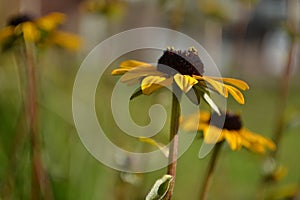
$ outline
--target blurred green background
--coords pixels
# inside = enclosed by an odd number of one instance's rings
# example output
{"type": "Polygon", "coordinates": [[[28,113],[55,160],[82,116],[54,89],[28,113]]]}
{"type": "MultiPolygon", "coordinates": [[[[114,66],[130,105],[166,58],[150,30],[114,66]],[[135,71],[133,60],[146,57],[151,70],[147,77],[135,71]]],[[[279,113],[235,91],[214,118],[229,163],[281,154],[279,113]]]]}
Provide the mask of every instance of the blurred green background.
{"type": "MultiPolygon", "coordinates": [[[[96,1],[92,3],[77,0],[59,1],[40,1],[36,0],[16,1],[0,0],[0,26],[4,27],[8,18],[12,15],[23,12],[38,16],[54,11],[62,12],[68,14],[68,20],[62,28],[77,33],[82,37],[84,44],[80,52],[74,53],[55,48],[40,50],[38,57],[37,80],[39,97],[39,126],[42,142],[42,159],[49,176],[55,199],[86,199],[121,200],[144,199],[154,182],[165,173],[166,169],[138,175],[121,173],[105,166],[91,156],[81,142],[75,128],[72,116],[72,90],[77,71],[86,54],[99,42],[121,31],[133,28],[147,26],[156,26],[174,29],[190,36],[200,43],[208,52],[216,63],[224,77],[235,77],[246,81],[250,86],[250,90],[245,92],[246,104],[242,106],[236,104],[230,96],[228,100],[228,108],[240,112],[244,120],[244,125],[251,130],[272,139],[278,103],[280,82],[286,62],[291,40],[284,25],[291,13],[295,12],[299,22],[300,1],[263,0],[259,1],[235,0],[218,1],[160,0],[96,1]]],[[[267,199],[268,194],[279,191],[281,186],[300,183],[300,161],[298,153],[300,149],[300,98],[299,61],[300,53],[298,44],[293,57],[291,78],[287,106],[284,115],[285,124],[277,162],[288,169],[288,174],[281,180],[267,189],[265,198],[261,196],[263,190],[260,183],[266,157],[244,150],[233,152],[225,144],[219,160],[209,194],[208,199],[267,199]]],[[[0,54],[0,188],[2,199],[30,199],[30,144],[24,132],[25,128],[22,94],[22,69],[17,65],[16,56],[12,51],[0,54]]],[[[179,159],[174,199],[198,199],[199,191],[210,156],[200,160],[198,154],[202,141],[197,138],[186,153],[179,159]]],[[[142,144],[127,136],[115,125],[110,108],[110,101],[112,90],[118,78],[110,75],[111,70],[118,67],[121,58],[108,68],[99,83],[96,96],[96,106],[98,118],[108,136],[113,142],[126,148],[134,148],[143,145],[150,149],[149,144],[142,144]]],[[[170,94],[162,92],[149,96],[142,96],[132,101],[129,107],[134,120],[141,125],[149,123],[148,110],[153,103],[161,102],[169,113],[170,107],[170,94]]],[[[159,137],[160,142],[166,143],[168,138],[168,121],[159,137]]]]}

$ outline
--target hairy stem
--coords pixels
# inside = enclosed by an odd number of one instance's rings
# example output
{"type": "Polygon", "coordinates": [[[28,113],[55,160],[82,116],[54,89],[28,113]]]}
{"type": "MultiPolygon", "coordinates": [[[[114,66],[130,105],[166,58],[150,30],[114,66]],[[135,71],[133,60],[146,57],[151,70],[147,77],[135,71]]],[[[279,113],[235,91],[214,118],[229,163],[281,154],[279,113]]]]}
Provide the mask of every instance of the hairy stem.
{"type": "Polygon", "coordinates": [[[169,189],[167,195],[165,199],[170,200],[172,199],[176,176],[177,159],[178,149],[178,131],[179,125],[180,109],[180,105],[179,103],[181,95],[181,91],[179,95],[177,95],[173,93],[172,96],[172,106],[171,115],[170,132],[170,136],[169,141],[170,139],[169,154],[169,163],[168,167],[167,174],[171,175],[173,178],[170,184],[169,189]]]}

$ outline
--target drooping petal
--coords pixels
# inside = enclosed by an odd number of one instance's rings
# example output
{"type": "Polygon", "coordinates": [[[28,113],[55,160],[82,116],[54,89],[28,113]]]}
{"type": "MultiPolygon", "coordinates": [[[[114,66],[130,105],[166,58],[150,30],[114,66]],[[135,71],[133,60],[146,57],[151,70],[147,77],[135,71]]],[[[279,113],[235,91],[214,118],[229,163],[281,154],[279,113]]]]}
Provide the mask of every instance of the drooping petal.
{"type": "Polygon", "coordinates": [[[6,27],[1,30],[0,31],[0,44],[3,40],[4,41],[8,38],[12,36],[14,31],[14,27],[12,26],[8,26],[6,27]]]}
{"type": "Polygon", "coordinates": [[[238,149],[237,139],[235,134],[231,134],[231,133],[226,131],[225,136],[225,138],[231,149],[234,151],[238,149]]]}
{"type": "Polygon", "coordinates": [[[211,77],[212,79],[222,81],[225,83],[228,83],[236,87],[237,87],[242,90],[247,90],[249,89],[249,85],[245,82],[241,80],[232,78],[223,78],[215,77],[211,77]]]}
{"type": "Polygon", "coordinates": [[[245,103],[243,94],[237,89],[234,87],[229,85],[225,85],[225,87],[226,87],[228,91],[238,103],[243,104],[245,103]]]}
{"type": "Polygon", "coordinates": [[[20,24],[23,34],[24,40],[27,41],[37,41],[39,39],[40,35],[40,34],[35,25],[31,22],[25,22],[21,24],[20,24]]]}
{"type": "Polygon", "coordinates": [[[271,150],[275,150],[276,148],[276,146],[273,141],[270,140],[260,135],[254,133],[250,131],[245,128],[244,127],[241,131],[241,135],[245,138],[252,143],[256,143],[260,145],[261,146],[266,147],[271,150]]]}
{"type": "Polygon", "coordinates": [[[226,87],[225,89],[224,84],[218,81],[215,81],[215,80],[205,76],[202,76],[201,79],[205,81],[211,85],[215,90],[223,96],[227,98],[228,97],[228,93],[226,87]]]}
{"type": "Polygon", "coordinates": [[[65,15],[62,13],[54,12],[47,15],[36,20],[36,23],[38,27],[44,30],[49,32],[50,31],[55,30],[57,26],[63,23],[65,19],[65,15]]]}
{"type": "Polygon", "coordinates": [[[183,75],[176,73],[178,74],[174,75],[174,80],[180,89],[185,93],[187,93],[193,86],[194,85],[198,83],[198,81],[192,77],[188,75],[183,75]]]}
{"type": "Polygon", "coordinates": [[[158,76],[148,76],[143,79],[141,84],[141,88],[143,92],[143,94],[149,95],[150,94],[156,90],[161,88],[162,87],[169,85],[172,83],[172,79],[171,78],[167,78],[158,76]]]}
{"type": "Polygon", "coordinates": [[[144,66],[152,66],[151,64],[139,61],[133,60],[125,60],[127,61],[123,61],[120,65],[121,68],[132,68],[144,66]]]}
{"type": "Polygon", "coordinates": [[[50,37],[48,40],[49,42],[66,49],[72,51],[80,50],[79,49],[81,46],[81,42],[82,44],[80,37],[74,34],[69,33],[61,31],[54,31],[50,36],[50,37]]]}

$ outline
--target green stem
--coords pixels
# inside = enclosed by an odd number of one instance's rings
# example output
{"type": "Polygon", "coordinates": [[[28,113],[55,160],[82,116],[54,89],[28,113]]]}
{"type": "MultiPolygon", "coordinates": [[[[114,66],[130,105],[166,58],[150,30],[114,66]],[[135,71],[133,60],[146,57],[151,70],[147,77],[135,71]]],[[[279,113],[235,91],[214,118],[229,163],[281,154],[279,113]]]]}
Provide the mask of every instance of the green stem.
{"type": "Polygon", "coordinates": [[[165,199],[170,200],[172,199],[176,176],[177,159],[178,149],[178,131],[179,125],[180,109],[180,105],[179,103],[181,95],[181,91],[177,96],[173,92],[172,97],[172,107],[171,114],[170,133],[170,137],[169,139],[171,143],[170,142],[169,151],[169,163],[168,167],[167,174],[171,175],[173,178],[170,184],[169,188],[168,193],[165,199]]]}
{"type": "Polygon", "coordinates": [[[215,147],[214,146],[213,154],[210,160],[208,167],[208,171],[207,171],[205,179],[204,179],[200,195],[199,199],[201,200],[205,200],[207,197],[208,192],[212,179],[215,168],[217,161],[218,156],[223,143],[225,142],[220,142],[222,143],[217,143],[215,147]]]}

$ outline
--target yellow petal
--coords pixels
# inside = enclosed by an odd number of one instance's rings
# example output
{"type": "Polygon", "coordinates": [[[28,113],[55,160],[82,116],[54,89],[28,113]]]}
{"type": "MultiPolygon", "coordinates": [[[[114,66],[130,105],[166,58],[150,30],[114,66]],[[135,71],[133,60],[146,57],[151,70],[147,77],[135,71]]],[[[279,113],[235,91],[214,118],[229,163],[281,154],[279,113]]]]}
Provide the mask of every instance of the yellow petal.
{"type": "Polygon", "coordinates": [[[200,111],[200,121],[204,122],[208,122],[209,121],[211,116],[210,117],[210,112],[206,111],[200,111]]]}
{"type": "Polygon", "coordinates": [[[225,89],[224,84],[218,81],[216,81],[208,77],[203,76],[202,79],[206,81],[208,83],[218,92],[223,96],[227,98],[228,97],[228,93],[226,87],[225,89]]]}
{"type": "Polygon", "coordinates": [[[14,31],[14,27],[12,26],[8,26],[6,27],[1,30],[0,31],[0,42],[4,41],[13,35],[14,31]]]}
{"type": "Polygon", "coordinates": [[[225,131],[225,138],[231,149],[234,151],[238,150],[239,148],[237,137],[237,135],[233,133],[232,133],[229,131],[225,131]]]}
{"type": "Polygon", "coordinates": [[[35,42],[39,40],[40,34],[36,26],[31,22],[25,22],[21,24],[20,24],[22,29],[23,35],[25,41],[35,41],[35,42]]]}
{"type": "Polygon", "coordinates": [[[216,80],[219,80],[225,82],[223,83],[228,83],[239,88],[243,90],[247,90],[249,89],[249,85],[245,82],[241,80],[232,78],[222,78],[210,77],[216,80]]]}
{"type": "Polygon", "coordinates": [[[71,51],[75,51],[80,49],[82,43],[80,38],[78,35],[65,32],[59,31],[54,31],[51,35],[49,39],[49,43],[50,42],[56,45],[71,51]]]}
{"type": "Polygon", "coordinates": [[[132,68],[144,66],[152,66],[151,64],[139,61],[133,60],[126,60],[128,61],[123,61],[120,65],[121,68],[132,68]]]}
{"type": "MultiPolygon", "coordinates": [[[[165,75],[155,69],[157,68],[150,65],[151,66],[144,66],[133,68],[130,69],[129,67],[125,68],[128,72],[122,76],[121,81],[127,83],[127,82],[131,82],[133,81],[138,82],[142,77],[151,76],[161,76],[165,75]]],[[[123,69],[122,67],[121,69],[123,69]]]]}
{"type": "Polygon", "coordinates": [[[226,85],[225,86],[228,90],[229,92],[238,103],[243,104],[244,104],[244,97],[243,95],[239,90],[232,86],[226,85]]]}
{"type": "Polygon", "coordinates": [[[117,68],[119,69],[114,69],[111,74],[114,75],[121,75],[129,71],[131,69],[129,68],[117,68]]]}
{"type": "Polygon", "coordinates": [[[198,81],[192,77],[188,75],[182,75],[177,73],[174,77],[174,79],[180,89],[185,93],[187,93],[193,86],[194,85],[198,83],[198,81]]]}
{"type": "Polygon", "coordinates": [[[240,135],[251,144],[249,148],[251,150],[255,152],[262,153],[266,152],[265,151],[265,148],[267,148],[271,150],[275,150],[276,149],[276,145],[270,140],[258,134],[252,132],[244,128],[240,131],[240,135]]]}
{"type": "Polygon", "coordinates": [[[38,27],[48,32],[53,30],[56,29],[57,26],[63,23],[65,19],[65,15],[61,13],[55,12],[47,15],[36,20],[36,23],[38,27]]]}
{"type": "Polygon", "coordinates": [[[146,76],[148,77],[144,78],[141,84],[141,88],[143,92],[143,94],[149,95],[150,94],[156,90],[167,85],[170,85],[172,83],[172,79],[170,78],[168,79],[164,77],[156,76],[146,76]]]}

